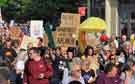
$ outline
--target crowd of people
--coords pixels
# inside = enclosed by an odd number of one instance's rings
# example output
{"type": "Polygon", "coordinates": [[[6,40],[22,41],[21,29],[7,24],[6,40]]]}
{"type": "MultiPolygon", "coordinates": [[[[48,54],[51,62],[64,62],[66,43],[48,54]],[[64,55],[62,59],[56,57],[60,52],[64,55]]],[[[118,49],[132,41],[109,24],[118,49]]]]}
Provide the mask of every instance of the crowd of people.
{"type": "Polygon", "coordinates": [[[44,46],[43,43],[43,39],[39,37],[39,38],[36,39],[36,44],[35,46],[31,43],[28,44],[27,49],[18,49],[18,45],[17,41],[15,41],[8,37],[5,41],[1,40],[0,57],[0,84],[31,84],[135,84],[135,54],[132,43],[127,38],[127,36],[123,35],[118,39],[115,35],[112,35],[109,39],[104,42],[100,42],[100,44],[96,46],[91,46],[87,45],[84,51],[83,53],[78,45],[74,46],[76,47],[67,47],[61,46],[54,48],[49,48],[44,46]]]}

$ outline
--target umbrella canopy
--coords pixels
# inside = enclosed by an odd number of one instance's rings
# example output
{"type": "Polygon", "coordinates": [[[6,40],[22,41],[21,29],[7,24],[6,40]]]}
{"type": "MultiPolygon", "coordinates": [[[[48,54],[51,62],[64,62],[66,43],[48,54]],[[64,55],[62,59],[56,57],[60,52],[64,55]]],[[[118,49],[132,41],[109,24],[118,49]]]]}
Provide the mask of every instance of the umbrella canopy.
{"type": "Polygon", "coordinates": [[[105,30],[106,28],[106,24],[104,20],[98,17],[91,17],[87,19],[82,23],[80,25],[80,31],[85,32],[101,32],[105,30]]]}

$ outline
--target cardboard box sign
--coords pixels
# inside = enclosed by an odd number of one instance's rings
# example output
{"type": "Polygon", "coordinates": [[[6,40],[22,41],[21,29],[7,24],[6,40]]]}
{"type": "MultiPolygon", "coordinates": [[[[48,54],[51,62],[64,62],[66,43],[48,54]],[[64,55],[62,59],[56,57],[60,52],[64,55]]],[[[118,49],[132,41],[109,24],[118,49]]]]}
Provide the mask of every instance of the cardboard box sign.
{"type": "Polygon", "coordinates": [[[75,36],[77,31],[76,30],[77,28],[61,27],[59,27],[57,31],[56,38],[56,43],[60,46],[69,46],[74,47],[76,44],[76,40],[75,36]]]}
{"type": "Polygon", "coordinates": [[[57,28],[56,33],[57,31],[56,40],[56,44],[58,44],[58,46],[72,47],[76,46],[76,41],[77,35],[79,31],[80,21],[80,15],[79,14],[67,13],[62,13],[61,18],[61,22],[60,27],[57,28]]]}
{"type": "Polygon", "coordinates": [[[16,39],[20,37],[21,31],[20,27],[14,27],[10,28],[9,32],[10,30],[10,34],[12,38],[16,38],[16,39]]]}
{"type": "Polygon", "coordinates": [[[61,23],[60,27],[76,27],[80,25],[80,15],[79,14],[67,13],[62,13],[61,19],[61,23]]]}
{"type": "Polygon", "coordinates": [[[71,38],[67,38],[63,39],[64,38],[58,38],[57,41],[59,44],[64,45],[75,46],[75,41],[76,43],[75,39],[71,38]]]}

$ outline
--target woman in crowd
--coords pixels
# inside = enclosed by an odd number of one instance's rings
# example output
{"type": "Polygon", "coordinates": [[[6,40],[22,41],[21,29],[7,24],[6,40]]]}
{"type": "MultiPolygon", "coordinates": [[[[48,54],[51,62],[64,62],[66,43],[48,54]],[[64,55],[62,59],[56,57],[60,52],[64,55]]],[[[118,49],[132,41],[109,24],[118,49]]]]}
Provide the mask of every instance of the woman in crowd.
{"type": "Polygon", "coordinates": [[[84,52],[84,56],[81,57],[82,61],[84,61],[88,60],[90,64],[90,67],[94,69],[96,71],[97,70],[99,66],[98,62],[97,55],[94,54],[94,48],[90,46],[87,46],[87,47],[84,52]]]}
{"type": "Polygon", "coordinates": [[[91,59],[94,54],[94,50],[93,47],[89,46],[88,46],[85,48],[84,55],[81,57],[82,61],[85,61],[87,58],[90,63],[92,59],[91,59]]]}
{"type": "Polygon", "coordinates": [[[134,73],[135,69],[135,63],[131,64],[126,64],[124,67],[124,69],[122,73],[121,72],[121,76],[122,84],[134,84],[135,82],[135,71],[134,73]]]}
{"type": "Polygon", "coordinates": [[[105,45],[99,54],[98,59],[98,60],[100,67],[99,66],[100,71],[104,71],[105,66],[107,63],[111,61],[111,50],[109,45],[105,45]]]}
{"type": "Polygon", "coordinates": [[[85,84],[95,84],[96,76],[95,71],[94,70],[90,68],[90,64],[87,60],[84,62],[82,62],[82,77],[84,78],[85,84]]]}

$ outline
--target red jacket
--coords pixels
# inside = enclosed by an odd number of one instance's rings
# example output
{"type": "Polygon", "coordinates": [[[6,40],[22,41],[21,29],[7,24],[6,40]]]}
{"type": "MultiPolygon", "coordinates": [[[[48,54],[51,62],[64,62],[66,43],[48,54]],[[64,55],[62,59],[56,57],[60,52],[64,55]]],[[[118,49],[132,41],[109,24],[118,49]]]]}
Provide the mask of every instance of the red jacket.
{"type": "Polygon", "coordinates": [[[34,61],[32,60],[27,62],[25,66],[24,75],[23,84],[49,84],[48,78],[49,79],[51,77],[53,72],[52,67],[50,64],[45,63],[45,62],[42,58],[41,60],[37,62],[38,61],[34,61]],[[44,73],[44,77],[45,75],[44,79],[41,80],[37,79],[39,75],[39,74],[43,73],[44,73]]]}

